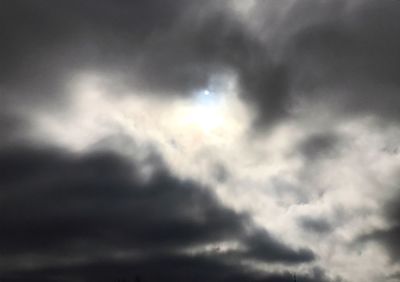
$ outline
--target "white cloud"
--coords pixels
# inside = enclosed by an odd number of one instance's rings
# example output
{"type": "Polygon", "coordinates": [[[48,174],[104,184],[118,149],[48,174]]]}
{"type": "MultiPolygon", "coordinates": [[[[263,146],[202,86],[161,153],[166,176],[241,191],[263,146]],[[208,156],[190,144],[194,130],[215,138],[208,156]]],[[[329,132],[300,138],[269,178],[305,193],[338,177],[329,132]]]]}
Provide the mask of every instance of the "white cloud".
{"type": "Polygon", "coordinates": [[[183,178],[192,178],[213,187],[223,202],[239,210],[249,212],[256,222],[266,227],[277,237],[296,246],[309,245],[320,257],[319,264],[332,272],[354,281],[364,281],[371,277],[379,278],[389,269],[387,257],[383,250],[372,244],[360,249],[350,247],[352,241],[366,232],[386,224],[381,214],[382,203],[390,197],[394,191],[399,169],[399,155],[389,150],[400,136],[400,132],[395,128],[379,129],[372,119],[360,119],[331,121],[331,130],[345,139],[337,155],[309,162],[296,149],[303,139],[323,129],[321,120],[313,121],[306,111],[299,111],[295,119],[291,119],[275,128],[267,134],[251,134],[252,119],[248,107],[237,97],[234,76],[221,77],[223,84],[216,89],[201,89],[190,97],[182,98],[178,95],[168,101],[135,93],[118,96],[108,95],[107,90],[100,87],[101,76],[81,76],[72,88],[74,98],[68,112],[36,114],[33,118],[37,123],[39,137],[75,151],[91,150],[96,142],[113,135],[131,136],[137,146],[132,150],[131,145],[123,143],[109,143],[110,148],[135,158],[145,158],[137,152],[146,152],[149,143],[156,147],[174,173],[183,178]],[[321,235],[313,234],[300,228],[297,221],[300,216],[327,218],[333,226],[332,233],[321,235]],[[220,181],[215,175],[216,166],[222,166],[227,174],[226,181],[220,181]],[[207,95],[200,91],[210,91],[207,95]]]}

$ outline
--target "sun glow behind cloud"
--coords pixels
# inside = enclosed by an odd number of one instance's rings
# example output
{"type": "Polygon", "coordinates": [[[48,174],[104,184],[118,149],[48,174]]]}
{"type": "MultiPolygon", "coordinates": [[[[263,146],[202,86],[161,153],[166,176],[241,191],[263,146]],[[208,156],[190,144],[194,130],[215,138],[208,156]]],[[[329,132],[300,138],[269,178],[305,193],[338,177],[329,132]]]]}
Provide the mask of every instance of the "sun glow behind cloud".
{"type": "Polygon", "coordinates": [[[224,102],[225,97],[223,93],[215,93],[207,89],[198,92],[194,96],[193,101],[190,101],[187,109],[187,113],[183,114],[186,115],[183,117],[186,123],[193,126],[198,127],[205,133],[209,133],[215,129],[219,127],[224,126],[224,122],[226,118],[225,115],[229,114],[227,112],[226,105],[224,102]]]}
{"type": "Polygon", "coordinates": [[[222,146],[226,148],[237,144],[241,137],[248,129],[251,123],[251,116],[245,106],[238,97],[235,78],[231,76],[221,76],[211,80],[210,84],[204,88],[194,92],[188,97],[177,96],[168,100],[159,99],[139,93],[124,93],[119,96],[110,94],[108,90],[101,81],[105,79],[99,75],[85,74],[72,81],[70,87],[72,102],[68,115],[55,113],[43,113],[34,117],[38,122],[42,135],[54,140],[59,144],[66,146],[70,149],[80,151],[91,146],[96,142],[104,137],[115,134],[123,134],[132,137],[138,143],[154,143],[165,150],[166,158],[170,158],[176,162],[184,162],[176,165],[186,165],[207,148],[222,146]],[[175,154],[183,154],[178,159],[175,154]]]}

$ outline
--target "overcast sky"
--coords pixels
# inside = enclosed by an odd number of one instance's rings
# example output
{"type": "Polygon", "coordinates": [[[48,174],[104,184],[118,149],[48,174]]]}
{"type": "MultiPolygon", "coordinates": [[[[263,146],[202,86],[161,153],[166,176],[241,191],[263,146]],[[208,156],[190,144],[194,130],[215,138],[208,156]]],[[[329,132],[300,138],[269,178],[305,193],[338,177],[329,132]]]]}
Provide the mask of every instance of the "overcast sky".
{"type": "Polygon", "coordinates": [[[0,281],[125,281],[291,282],[296,277],[298,282],[394,282],[400,280],[400,0],[186,0],[0,0],[0,281]]]}

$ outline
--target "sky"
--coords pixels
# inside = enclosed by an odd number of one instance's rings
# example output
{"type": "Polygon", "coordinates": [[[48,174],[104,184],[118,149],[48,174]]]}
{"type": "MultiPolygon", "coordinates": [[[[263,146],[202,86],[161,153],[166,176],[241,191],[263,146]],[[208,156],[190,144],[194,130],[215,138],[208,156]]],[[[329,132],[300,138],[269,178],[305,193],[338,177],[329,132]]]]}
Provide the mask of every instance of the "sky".
{"type": "Polygon", "coordinates": [[[400,282],[400,2],[395,0],[68,0],[0,0],[0,281],[104,282],[108,281],[309,282],[400,282]]]}

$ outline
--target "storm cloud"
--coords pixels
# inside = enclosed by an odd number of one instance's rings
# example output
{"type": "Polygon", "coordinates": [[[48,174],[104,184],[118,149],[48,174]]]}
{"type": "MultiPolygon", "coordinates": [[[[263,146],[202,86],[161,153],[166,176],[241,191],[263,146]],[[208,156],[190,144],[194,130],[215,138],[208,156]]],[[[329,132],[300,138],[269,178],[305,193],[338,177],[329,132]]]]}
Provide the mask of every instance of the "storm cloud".
{"type": "Polygon", "coordinates": [[[167,1],[162,3],[153,1],[118,1],[114,3],[93,1],[83,3],[75,1],[64,1],[28,3],[21,1],[3,2],[1,24],[10,28],[3,30],[4,43],[0,52],[4,66],[1,78],[6,100],[14,101],[16,97],[31,102],[49,103],[48,99],[56,103],[65,90],[66,85],[75,72],[95,69],[113,77],[121,89],[134,85],[153,93],[188,96],[192,91],[206,87],[211,77],[218,72],[233,72],[238,75],[243,95],[251,97],[250,102],[254,105],[261,103],[260,115],[273,121],[284,113],[288,87],[286,67],[274,61],[263,43],[254,35],[229,10],[223,9],[226,3],[202,3],[202,8],[195,1],[167,1]]]}
{"type": "MultiPolygon", "coordinates": [[[[23,92],[23,100],[45,102],[50,97],[59,96],[74,72],[96,69],[114,77],[121,87],[134,85],[154,93],[189,95],[191,91],[207,86],[212,75],[222,71],[231,71],[237,75],[243,98],[255,107],[261,120],[268,124],[290,113],[292,105],[299,99],[321,100],[348,114],[375,114],[383,118],[397,118],[397,95],[399,70],[397,66],[399,45],[397,20],[399,9],[397,1],[362,1],[352,4],[341,1],[333,1],[322,4],[314,1],[296,1],[286,13],[272,42],[264,39],[266,35],[252,30],[236,17],[226,1],[198,3],[193,1],[152,1],[119,1],[111,3],[107,1],[87,1],[83,3],[75,1],[43,1],[28,3],[21,1],[2,1],[1,14],[2,36],[4,40],[0,50],[2,64],[1,83],[5,100],[14,100],[23,92]]],[[[254,9],[267,10],[269,4],[256,2],[254,9]]],[[[258,21],[263,21],[262,12],[257,12],[258,21]]]]}
{"type": "Polygon", "coordinates": [[[22,271],[27,263],[35,265],[33,274],[41,269],[49,269],[49,278],[64,274],[70,268],[62,269],[63,264],[69,265],[81,260],[85,262],[72,267],[72,273],[77,270],[77,275],[90,276],[91,281],[102,274],[91,274],[85,273],[101,261],[111,266],[113,278],[118,277],[119,268],[128,273],[129,265],[149,275],[157,269],[165,271],[173,265],[180,265],[173,275],[187,275],[202,276],[196,273],[217,271],[215,279],[235,271],[231,268],[239,267],[241,260],[258,260],[262,262],[290,264],[312,262],[316,257],[310,249],[294,249],[274,238],[265,230],[252,222],[248,215],[236,212],[220,204],[208,190],[192,181],[179,179],[171,175],[157,158],[150,159],[155,171],[150,180],[142,179],[139,166],[114,153],[100,152],[76,156],[55,149],[26,147],[3,150],[0,154],[1,182],[1,240],[2,260],[16,259],[17,265],[3,264],[2,272],[22,271]],[[239,248],[224,250],[223,245],[230,242],[238,244],[239,248]],[[120,267],[118,255],[124,258],[120,267]],[[207,245],[214,245],[213,249],[207,250],[207,245]],[[198,251],[189,251],[198,247],[198,251]],[[77,269],[82,269],[81,275],[77,269]]]}

